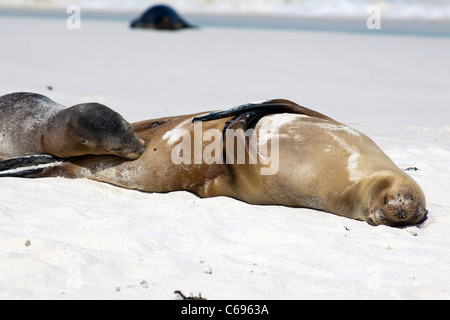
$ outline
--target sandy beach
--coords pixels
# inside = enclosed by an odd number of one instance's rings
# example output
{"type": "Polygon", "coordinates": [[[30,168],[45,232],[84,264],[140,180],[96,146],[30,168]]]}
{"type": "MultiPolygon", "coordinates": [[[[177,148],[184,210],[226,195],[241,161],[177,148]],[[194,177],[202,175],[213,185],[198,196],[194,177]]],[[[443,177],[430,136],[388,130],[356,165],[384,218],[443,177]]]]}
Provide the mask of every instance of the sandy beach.
{"type": "Polygon", "coordinates": [[[0,94],[21,91],[38,92],[66,106],[92,101],[106,104],[131,122],[161,117],[230,108],[251,101],[275,98],[285,98],[319,111],[368,135],[403,169],[418,168],[408,172],[421,186],[427,198],[428,220],[421,225],[403,228],[377,227],[320,211],[273,206],[255,206],[225,197],[201,199],[187,192],[152,194],[123,189],[87,180],[1,178],[0,186],[0,299],[176,299],[175,290],[212,299],[450,299],[450,104],[450,38],[443,36],[387,35],[367,32],[363,33],[295,30],[208,27],[177,32],[157,32],[129,29],[127,21],[83,19],[80,30],[68,30],[65,18],[37,18],[0,16],[0,94]]]}

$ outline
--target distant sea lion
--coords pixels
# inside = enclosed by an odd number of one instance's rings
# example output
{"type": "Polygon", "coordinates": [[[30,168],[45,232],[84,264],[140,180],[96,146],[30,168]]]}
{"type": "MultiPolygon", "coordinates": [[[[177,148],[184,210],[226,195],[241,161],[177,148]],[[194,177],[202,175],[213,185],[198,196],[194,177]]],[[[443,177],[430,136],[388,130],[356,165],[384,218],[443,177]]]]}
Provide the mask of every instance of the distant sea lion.
{"type": "MultiPolygon", "coordinates": [[[[22,174],[14,172],[14,176],[39,177],[60,176],[70,178],[86,178],[109,183],[126,188],[152,192],[167,192],[185,189],[202,197],[228,196],[253,204],[282,205],[317,209],[354,219],[366,221],[370,224],[396,226],[420,223],[427,214],[425,196],[418,184],[407,174],[395,165],[371,139],[359,132],[322,114],[286,100],[277,99],[258,103],[246,104],[230,110],[200,115],[189,115],[144,121],[133,124],[135,133],[147,143],[147,149],[140,158],[134,161],[124,161],[118,158],[106,156],[84,156],[43,168],[37,168],[32,172],[28,169],[22,174]],[[251,132],[247,137],[250,142],[240,141],[245,145],[246,155],[250,159],[252,138],[257,135],[257,156],[278,154],[278,158],[272,157],[270,164],[263,161],[252,164],[248,161],[241,164],[231,161],[219,160],[239,157],[228,153],[239,147],[227,148],[236,141],[227,132],[242,132],[235,137],[245,137],[244,132],[251,132]],[[223,142],[222,148],[216,148],[209,154],[219,157],[213,162],[195,157],[207,155],[212,135],[223,142]],[[189,150],[187,146],[200,146],[200,153],[184,157],[189,150]],[[277,169],[269,174],[262,174],[262,169],[268,169],[274,162],[277,169]],[[174,157],[183,157],[186,161],[175,163],[174,157]]],[[[9,176],[1,172],[0,176],[9,176]]]]}
{"type": "Polygon", "coordinates": [[[164,5],[155,5],[150,8],[143,13],[140,17],[131,22],[131,27],[134,28],[158,29],[163,30],[174,30],[193,27],[180,17],[175,10],[168,6],[164,5]]]}
{"type": "Polygon", "coordinates": [[[145,142],[136,136],[131,125],[118,114],[106,106],[96,103],[90,103],[80,104],[67,108],[42,95],[31,93],[12,93],[0,97],[0,159],[5,159],[22,156],[38,154],[47,154],[63,158],[67,158],[90,154],[109,154],[133,160],[138,158],[143,152],[145,148],[145,142]]]}

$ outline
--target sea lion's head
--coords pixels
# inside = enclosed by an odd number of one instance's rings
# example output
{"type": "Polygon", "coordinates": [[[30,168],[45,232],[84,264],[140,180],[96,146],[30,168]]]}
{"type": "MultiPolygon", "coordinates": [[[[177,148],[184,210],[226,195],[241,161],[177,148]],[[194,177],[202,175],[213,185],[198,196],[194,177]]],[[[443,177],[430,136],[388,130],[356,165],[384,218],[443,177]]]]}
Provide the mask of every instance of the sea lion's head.
{"type": "Polygon", "coordinates": [[[411,177],[404,175],[394,175],[382,178],[376,183],[372,192],[372,200],[367,221],[371,224],[376,225],[400,226],[417,224],[423,221],[426,217],[428,212],[426,208],[426,200],[423,192],[416,182],[411,177]]]}
{"type": "Polygon", "coordinates": [[[109,154],[114,155],[132,160],[139,158],[145,149],[145,142],[136,135],[131,124],[126,121],[121,115],[109,108],[101,104],[95,103],[81,104],[71,107],[70,115],[68,125],[68,129],[71,136],[70,137],[75,145],[86,154],[109,154]]]}

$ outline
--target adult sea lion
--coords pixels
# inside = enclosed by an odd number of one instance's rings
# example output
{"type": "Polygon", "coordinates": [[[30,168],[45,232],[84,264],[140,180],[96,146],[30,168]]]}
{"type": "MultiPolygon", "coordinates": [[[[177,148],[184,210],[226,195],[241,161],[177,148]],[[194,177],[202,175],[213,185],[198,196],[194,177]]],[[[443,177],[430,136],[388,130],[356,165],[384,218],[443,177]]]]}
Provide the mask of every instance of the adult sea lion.
{"type": "Polygon", "coordinates": [[[159,29],[162,30],[174,30],[193,27],[178,15],[176,11],[170,7],[165,5],[156,5],[151,7],[147,10],[138,18],[132,21],[130,26],[133,28],[159,29]]]}
{"type": "MultiPolygon", "coordinates": [[[[23,174],[15,172],[14,176],[39,177],[60,176],[70,178],[87,178],[127,188],[151,192],[190,191],[202,197],[228,196],[253,204],[265,204],[312,208],[359,220],[363,220],[373,225],[399,226],[419,223],[427,214],[425,197],[421,189],[413,179],[394,164],[370,138],[359,132],[322,114],[286,100],[277,99],[253,104],[248,104],[226,111],[149,120],[133,124],[136,134],[147,142],[147,148],[141,157],[134,161],[126,161],[112,156],[83,156],[35,170],[25,170],[23,174]],[[272,156],[270,163],[266,161],[236,163],[237,156],[227,154],[240,146],[227,147],[235,142],[235,137],[244,145],[247,157],[255,147],[259,158],[272,156]],[[269,169],[276,162],[276,170],[269,170],[269,174],[262,174],[262,169],[269,169]],[[210,148],[213,136],[215,142],[222,141],[219,147],[210,148]],[[201,157],[209,154],[217,161],[209,161],[201,157]],[[234,137],[227,133],[232,129],[239,133],[234,137]],[[194,154],[188,149],[194,146],[194,154]],[[200,154],[195,146],[200,147],[200,154]],[[252,140],[255,135],[258,139],[252,140]]],[[[8,172],[0,175],[8,176],[8,172]]]]}
{"type": "Polygon", "coordinates": [[[145,148],[145,142],[136,136],[131,125],[118,114],[106,106],[96,103],[88,103],[80,104],[67,108],[42,95],[24,92],[8,94],[0,97],[0,159],[39,154],[47,154],[63,158],[67,158],[90,154],[110,154],[133,160],[138,158],[143,152],[145,148]]]}

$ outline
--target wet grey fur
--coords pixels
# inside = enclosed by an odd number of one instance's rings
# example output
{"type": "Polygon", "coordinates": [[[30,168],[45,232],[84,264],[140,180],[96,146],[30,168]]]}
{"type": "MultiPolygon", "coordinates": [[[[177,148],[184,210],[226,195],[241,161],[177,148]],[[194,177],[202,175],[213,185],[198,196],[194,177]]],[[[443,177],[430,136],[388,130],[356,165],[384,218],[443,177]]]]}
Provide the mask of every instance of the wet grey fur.
{"type": "Polygon", "coordinates": [[[60,157],[68,157],[86,154],[114,154],[128,158],[128,154],[139,153],[130,158],[137,158],[145,149],[144,143],[135,134],[130,124],[123,119],[120,115],[104,105],[93,103],[80,104],[67,108],[40,94],[23,92],[8,94],[0,97],[0,160],[23,156],[45,153],[60,157]]]}

